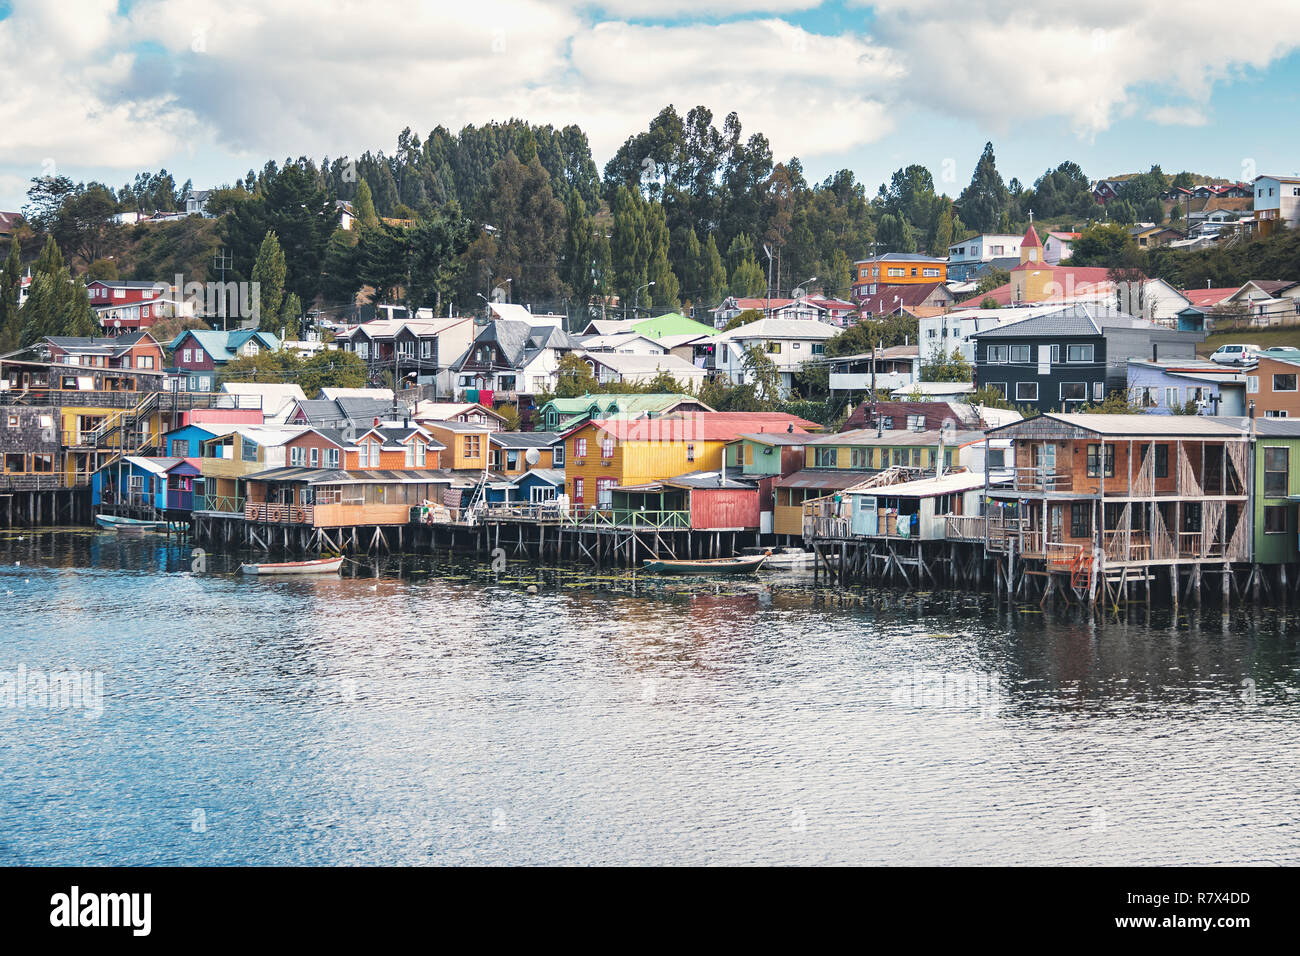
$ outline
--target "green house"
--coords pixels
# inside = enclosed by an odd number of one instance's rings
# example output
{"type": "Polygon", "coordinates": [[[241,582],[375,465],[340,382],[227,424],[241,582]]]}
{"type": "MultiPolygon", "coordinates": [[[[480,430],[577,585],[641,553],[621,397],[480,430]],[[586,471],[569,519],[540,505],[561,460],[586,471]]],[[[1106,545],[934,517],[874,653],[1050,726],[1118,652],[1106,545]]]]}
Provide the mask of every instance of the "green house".
{"type": "Polygon", "coordinates": [[[911,430],[884,430],[878,433],[875,428],[851,430],[815,438],[806,443],[804,467],[812,469],[829,469],[874,472],[897,466],[929,471],[935,469],[942,441],[945,470],[964,465],[971,470],[983,470],[982,456],[985,435],[982,431],[958,430],[943,436],[938,429],[917,431],[911,430]]]}
{"type": "Polygon", "coordinates": [[[813,436],[803,433],[772,432],[745,434],[727,445],[725,462],[728,468],[740,468],[745,476],[761,477],[785,475],[803,468],[805,446],[813,436]]]}
{"type": "Polygon", "coordinates": [[[540,431],[564,431],[582,424],[589,420],[625,416],[636,418],[647,417],[652,418],[676,412],[708,412],[714,410],[690,395],[665,393],[618,393],[614,394],[590,394],[575,398],[556,398],[539,408],[540,431]]]}
{"type": "Polygon", "coordinates": [[[1255,562],[1261,564],[1276,564],[1291,563],[1297,560],[1297,518],[1296,501],[1300,499],[1300,419],[1264,418],[1255,420],[1253,503],[1254,534],[1253,541],[1255,562]]]}

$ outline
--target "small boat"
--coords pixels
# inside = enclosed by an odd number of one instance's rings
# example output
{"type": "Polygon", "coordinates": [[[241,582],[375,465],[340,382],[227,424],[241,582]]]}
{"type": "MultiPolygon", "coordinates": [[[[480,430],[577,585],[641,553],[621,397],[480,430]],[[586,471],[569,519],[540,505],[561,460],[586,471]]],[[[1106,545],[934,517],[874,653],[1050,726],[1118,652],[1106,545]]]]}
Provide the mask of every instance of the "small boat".
{"type": "Polygon", "coordinates": [[[338,573],[344,560],[341,555],[336,557],[293,562],[269,563],[241,563],[240,570],[241,574],[262,575],[310,574],[338,573]]]}
{"type": "Polygon", "coordinates": [[[643,571],[657,574],[678,575],[744,574],[756,572],[767,560],[766,556],[760,556],[686,560],[648,559],[643,561],[643,571]]]}
{"type": "Polygon", "coordinates": [[[764,571],[805,570],[809,571],[813,570],[814,555],[812,551],[797,547],[776,547],[762,548],[745,548],[745,556],[765,556],[766,560],[762,567],[764,571]]]}
{"type": "Polygon", "coordinates": [[[95,517],[96,524],[103,528],[118,531],[132,531],[141,532],[146,531],[167,532],[170,524],[165,520],[140,519],[100,514],[95,517]]]}

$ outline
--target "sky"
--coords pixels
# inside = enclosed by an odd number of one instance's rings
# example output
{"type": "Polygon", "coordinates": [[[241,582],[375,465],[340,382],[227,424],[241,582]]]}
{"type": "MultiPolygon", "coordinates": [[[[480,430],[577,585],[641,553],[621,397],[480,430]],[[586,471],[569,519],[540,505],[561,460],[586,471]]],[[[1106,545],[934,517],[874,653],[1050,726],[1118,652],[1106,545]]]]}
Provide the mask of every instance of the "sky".
{"type": "Polygon", "coordinates": [[[669,102],[682,114],[702,103],[720,120],[735,110],[746,132],[763,131],[780,161],[798,155],[810,181],[849,167],[872,193],[894,170],[915,162],[930,167],[939,190],[955,195],[968,182],[985,141],[993,141],[1001,173],[1027,184],[1068,158],[1094,179],[1152,166],[1237,179],[1300,169],[1300,22],[1293,0],[1074,0],[1065,4],[1027,4],[1019,0],[620,0],[435,0],[0,0],[0,210],[20,210],[32,176],[61,175],[119,186],[141,170],[166,169],[200,189],[227,184],[272,158],[358,155],[368,149],[392,152],[400,129],[452,128],[514,118],[586,129],[598,167],[669,102]]]}

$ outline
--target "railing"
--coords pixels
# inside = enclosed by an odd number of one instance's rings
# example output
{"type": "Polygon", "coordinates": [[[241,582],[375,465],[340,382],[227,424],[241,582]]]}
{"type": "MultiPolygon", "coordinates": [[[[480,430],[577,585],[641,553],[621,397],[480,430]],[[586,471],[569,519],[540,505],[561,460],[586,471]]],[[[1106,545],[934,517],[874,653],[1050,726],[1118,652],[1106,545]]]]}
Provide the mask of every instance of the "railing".
{"type": "Polygon", "coordinates": [[[1045,491],[1070,490],[1072,483],[1072,476],[1068,474],[1046,473],[1038,468],[1031,468],[1019,467],[1013,470],[1016,491],[1045,491]]]}
{"type": "Polygon", "coordinates": [[[659,511],[623,509],[591,510],[572,512],[565,523],[578,528],[607,528],[662,530],[687,530],[691,527],[689,511],[659,511]]]}
{"type": "Polygon", "coordinates": [[[988,523],[988,518],[984,516],[948,515],[945,519],[945,536],[948,540],[981,541],[985,540],[988,523]]]}
{"type": "Polygon", "coordinates": [[[562,514],[557,499],[552,499],[545,502],[528,502],[490,503],[485,513],[485,520],[510,520],[553,521],[563,520],[569,516],[562,514]]]}
{"type": "Polygon", "coordinates": [[[249,502],[245,504],[244,514],[246,520],[262,523],[289,524],[312,524],[314,519],[314,506],[302,506],[279,503],[257,502],[249,502]]]}
{"type": "Polygon", "coordinates": [[[0,475],[0,493],[9,493],[17,491],[32,491],[59,490],[89,485],[91,474],[79,471],[71,475],[60,471],[49,473],[12,474],[0,475]]]}
{"type": "Polygon", "coordinates": [[[1084,551],[1082,546],[1077,544],[1058,542],[1048,542],[1046,546],[1045,555],[1046,564],[1049,570],[1074,572],[1077,568],[1080,554],[1084,551]]]}
{"type": "Polygon", "coordinates": [[[194,495],[193,510],[197,511],[239,514],[243,513],[245,509],[245,498],[241,496],[230,496],[199,494],[194,495]]]}

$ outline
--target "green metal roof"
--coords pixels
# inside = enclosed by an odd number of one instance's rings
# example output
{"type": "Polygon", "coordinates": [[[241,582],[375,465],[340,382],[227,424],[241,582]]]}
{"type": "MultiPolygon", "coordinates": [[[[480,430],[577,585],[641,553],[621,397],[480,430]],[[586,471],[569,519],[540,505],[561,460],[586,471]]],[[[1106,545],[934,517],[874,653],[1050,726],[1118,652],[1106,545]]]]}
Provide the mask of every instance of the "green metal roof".
{"type": "Polygon", "coordinates": [[[654,340],[666,336],[693,334],[714,335],[718,331],[711,326],[703,324],[679,313],[668,313],[663,315],[632,323],[629,329],[654,340]]]}

